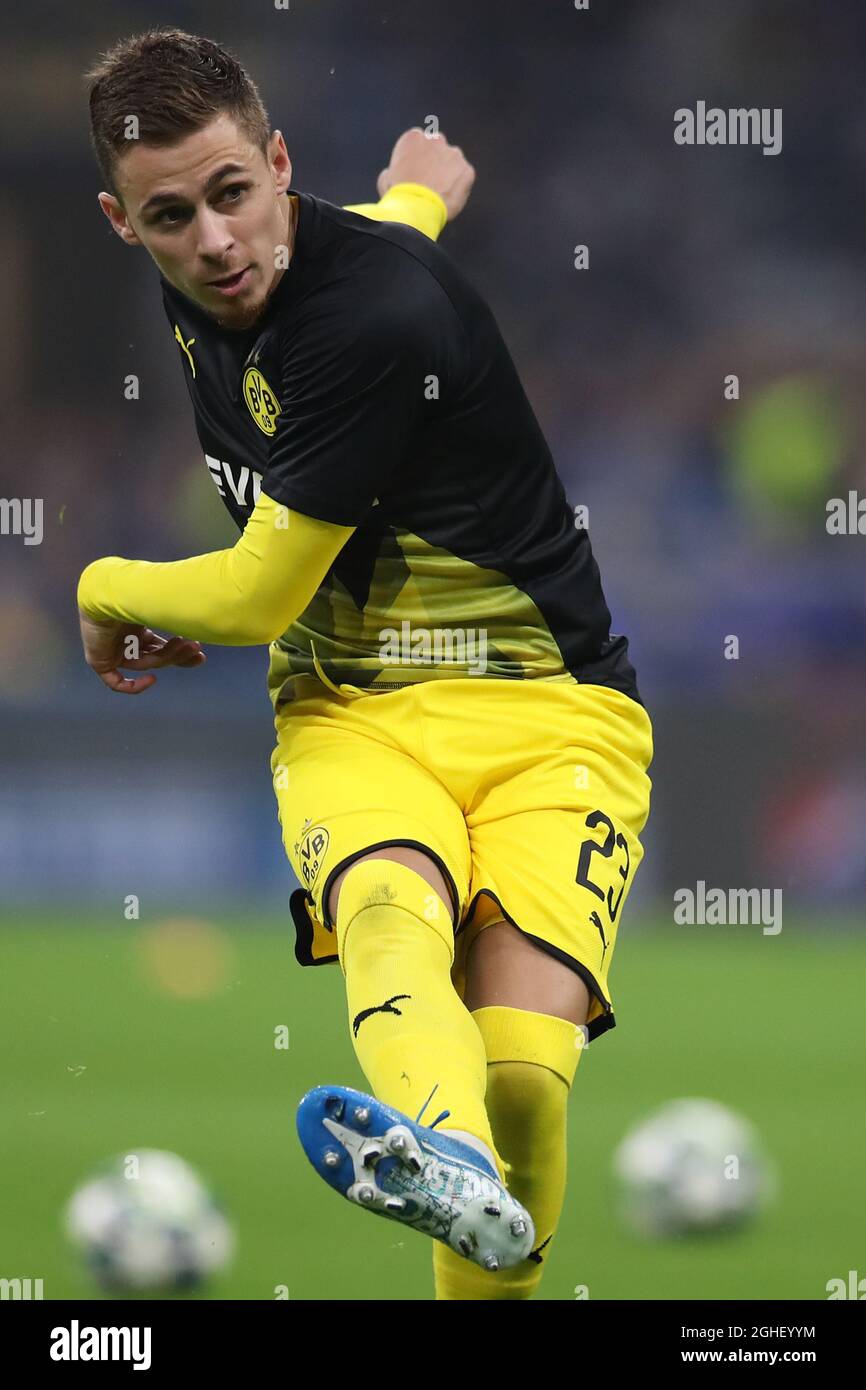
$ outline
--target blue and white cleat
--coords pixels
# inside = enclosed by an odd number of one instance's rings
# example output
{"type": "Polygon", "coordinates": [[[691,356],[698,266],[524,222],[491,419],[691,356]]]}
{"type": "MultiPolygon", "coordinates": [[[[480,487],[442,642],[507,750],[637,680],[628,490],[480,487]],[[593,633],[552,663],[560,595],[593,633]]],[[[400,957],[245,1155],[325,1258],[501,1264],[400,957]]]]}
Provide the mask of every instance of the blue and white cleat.
{"type": "Polygon", "coordinates": [[[367,1094],[346,1086],[315,1087],[302,1098],[297,1111],[298,1135],[309,1161],[326,1182],[350,1201],[446,1243],[452,1250],[490,1271],[515,1266],[530,1254],[536,1234],[529,1212],[505,1189],[494,1166],[471,1146],[452,1135],[436,1133],[433,1127],[451,1112],[443,1111],[429,1128],[367,1094]]]}

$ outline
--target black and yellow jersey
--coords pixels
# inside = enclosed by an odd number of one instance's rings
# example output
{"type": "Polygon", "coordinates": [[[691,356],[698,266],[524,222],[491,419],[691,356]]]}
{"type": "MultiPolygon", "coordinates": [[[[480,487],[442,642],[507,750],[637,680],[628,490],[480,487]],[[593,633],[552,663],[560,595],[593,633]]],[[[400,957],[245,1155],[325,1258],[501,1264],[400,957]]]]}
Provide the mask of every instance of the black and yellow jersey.
{"type": "Polygon", "coordinates": [[[304,672],[352,695],[390,689],[423,680],[473,675],[490,678],[577,680],[615,688],[639,701],[625,636],[610,636],[610,618],[587,533],[577,527],[549,451],[491,311],[440,247],[413,228],[371,219],[293,189],[300,206],[293,255],[260,320],[247,332],[225,329],[163,279],[164,305],[178,345],[207,467],[232,518],[243,530],[260,492],[298,513],[355,529],[304,611],[271,648],[270,694],[275,704],[294,698],[293,677],[304,672]]]}

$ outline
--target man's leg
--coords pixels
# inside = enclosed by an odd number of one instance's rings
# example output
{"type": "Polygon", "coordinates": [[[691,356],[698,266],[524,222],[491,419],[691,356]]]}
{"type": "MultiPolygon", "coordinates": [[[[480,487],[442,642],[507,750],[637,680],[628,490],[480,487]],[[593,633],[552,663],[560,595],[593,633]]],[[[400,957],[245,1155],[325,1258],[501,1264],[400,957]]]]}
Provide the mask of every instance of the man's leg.
{"type": "Polygon", "coordinates": [[[467,955],[465,1005],[471,1010],[497,1005],[514,1007],[554,1015],[578,1025],[586,1025],[590,1002],[590,993],[584,982],[574,971],[536,945],[510,923],[502,920],[489,924],[474,940],[467,955]]]}
{"type": "Polygon", "coordinates": [[[450,975],[454,957],[454,907],[448,885],[436,863],[420,850],[392,845],[362,856],[338,875],[329,893],[328,910],[336,926],[339,959],[345,976],[352,1042],[373,1095],[414,1118],[429,1100],[420,1122],[428,1125],[446,1108],[450,1113],[438,1132],[457,1134],[493,1161],[504,1181],[504,1167],[496,1149],[484,1102],[488,1070],[487,1050],[477,1025],[456,992],[450,975]]]}
{"type": "Polygon", "coordinates": [[[491,1273],[460,1259],[437,1241],[433,1253],[436,1299],[492,1300],[529,1298],[538,1287],[564,1201],[566,1178],[566,1124],[568,1095],[584,1042],[590,995],[585,984],[573,971],[537,946],[512,925],[501,920],[483,928],[468,948],[464,1000],[481,1032],[489,1056],[486,1105],[497,1147],[504,1161],[508,1190],[528,1209],[536,1227],[536,1246],[529,1259],[510,1269],[491,1273]]]}

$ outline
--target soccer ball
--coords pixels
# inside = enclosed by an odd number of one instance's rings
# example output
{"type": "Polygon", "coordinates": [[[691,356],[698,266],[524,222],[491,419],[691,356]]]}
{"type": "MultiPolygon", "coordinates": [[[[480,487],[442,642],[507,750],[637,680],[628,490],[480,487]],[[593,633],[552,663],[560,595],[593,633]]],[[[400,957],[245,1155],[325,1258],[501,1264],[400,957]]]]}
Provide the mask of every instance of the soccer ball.
{"type": "Polygon", "coordinates": [[[65,1212],[67,1233],[101,1283],[108,1289],[145,1291],[176,1290],[193,1287],[228,1263],[234,1244],[232,1229],[208,1188],[191,1166],[176,1154],[155,1150],[143,1150],[116,1157],[74,1192],[65,1212]]]}
{"type": "Polygon", "coordinates": [[[639,1235],[658,1236],[713,1232],[746,1224],[758,1215],[775,1190],[775,1179],[751,1123],[719,1103],[703,1098],[673,1100],[659,1108],[627,1134],[614,1155],[614,1171],[618,1182],[621,1215],[627,1226],[639,1235]]]}

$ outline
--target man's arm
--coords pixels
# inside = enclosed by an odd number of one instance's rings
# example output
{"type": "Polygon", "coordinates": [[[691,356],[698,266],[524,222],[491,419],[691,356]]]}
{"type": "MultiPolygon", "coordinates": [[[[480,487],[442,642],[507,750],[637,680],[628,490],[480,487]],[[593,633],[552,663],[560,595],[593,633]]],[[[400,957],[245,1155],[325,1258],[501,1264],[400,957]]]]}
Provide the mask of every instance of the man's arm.
{"type": "Polygon", "coordinates": [[[283,633],[307,606],[354,528],[317,520],[278,503],[262,492],[238,543],[232,547],[173,562],[151,562],[106,556],[85,567],[78,584],[78,606],[91,622],[154,626],[185,634],[190,639],[228,645],[266,645],[283,633]]]}
{"type": "Polygon", "coordinates": [[[381,200],[376,204],[351,205],[346,210],[357,212],[373,219],[403,222],[415,227],[432,239],[437,239],[447,221],[453,220],[466,204],[475,178],[475,171],[458,147],[450,145],[443,133],[431,135],[416,127],[405,131],[395,143],[388,166],[380,174],[376,185],[381,200]]]}
{"type": "Polygon", "coordinates": [[[346,210],[364,215],[372,220],[400,222],[413,227],[422,232],[432,240],[437,240],[448,219],[446,204],[440,195],[426,185],[410,182],[401,182],[388,190],[377,204],[346,205],[346,210]]]}
{"type": "Polygon", "coordinates": [[[85,567],[77,591],[82,639],[86,661],[109,688],[120,693],[139,693],[154,683],[155,676],[122,677],[119,667],[144,672],[170,665],[198,666],[206,659],[198,644],[199,640],[230,645],[266,645],[276,638],[304,611],[354,528],[316,520],[279,504],[262,492],[240,540],[234,547],[174,562],[157,563],[106,556],[85,567]],[[164,640],[151,631],[153,625],[188,635],[164,640]]]}

